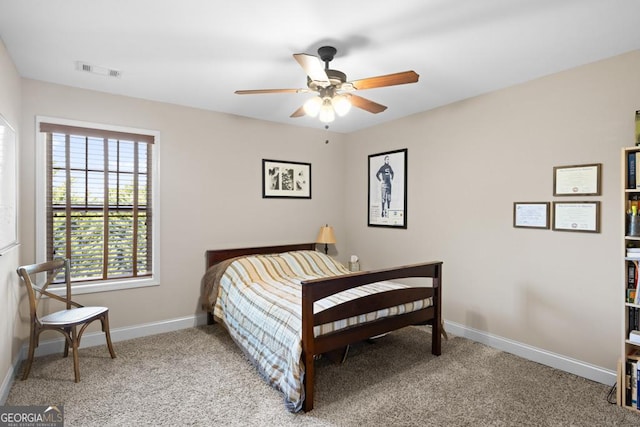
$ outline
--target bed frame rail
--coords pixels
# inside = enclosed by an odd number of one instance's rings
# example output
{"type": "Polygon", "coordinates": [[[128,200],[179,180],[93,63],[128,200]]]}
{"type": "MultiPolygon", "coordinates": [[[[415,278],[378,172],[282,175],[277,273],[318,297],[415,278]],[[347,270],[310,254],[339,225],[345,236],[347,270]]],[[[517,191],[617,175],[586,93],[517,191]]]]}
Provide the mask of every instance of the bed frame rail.
{"type": "Polygon", "coordinates": [[[425,319],[433,319],[434,307],[428,307],[428,308],[408,313],[390,318],[381,319],[367,323],[365,326],[344,329],[333,333],[316,337],[314,341],[314,348],[317,354],[325,353],[339,348],[343,348],[349,344],[390,332],[406,326],[413,325],[430,324],[431,320],[425,321],[425,319]]]}
{"type": "Polygon", "coordinates": [[[314,314],[314,325],[320,325],[380,310],[386,308],[396,306],[431,297],[433,294],[433,288],[423,288],[414,287],[410,288],[392,290],[369,295],[360,298],[354,301],[347,301],[314,314]]]}
{"type": "Polygon", "coordinates": [[[432,262],[405,266],[312,280],[302,282],[302,335],[303,357],[305,368],[305,397],[303,409],[307,412],[313,409],[314,379],[314,356],[332,350],[384,333],[410,325],[425,324],[432,324],[432,354],[441,355],[441,296],[442,262],[432,262]],[[337,306],[314,315],[313,308],[315,301],[345,290],[380,281],[415,277],[432,278],[432,287],[418,286],[368,296],[343,303],[337,306]],[[433,305],[427,308],[363,324],[318,337],[314,337],[314,327],[335,320],[341,319],[425,298],[432,298],[433,305]]]}

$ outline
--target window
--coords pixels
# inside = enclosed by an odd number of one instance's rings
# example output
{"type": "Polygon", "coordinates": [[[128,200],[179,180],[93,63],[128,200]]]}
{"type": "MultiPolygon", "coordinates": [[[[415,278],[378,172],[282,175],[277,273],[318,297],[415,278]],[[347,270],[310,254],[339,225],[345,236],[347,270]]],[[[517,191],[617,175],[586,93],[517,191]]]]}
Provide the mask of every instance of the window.
{"type": "Polygon", "coordinates": [[[44,243],[39,250],[44,261],[62,257],[71,259],[71,277],[76,293],[80,287],[87,291],[113,289],[157,284],[157,208],[157,133],[145,131],[108,127],[93,124],[39,119],[40,143],[44,166],[37,169],[45,175],[37,181],[43,185],[42,197],[38,197],[43,208],[41,228],[45,236],[37,241],[44,243]]]}

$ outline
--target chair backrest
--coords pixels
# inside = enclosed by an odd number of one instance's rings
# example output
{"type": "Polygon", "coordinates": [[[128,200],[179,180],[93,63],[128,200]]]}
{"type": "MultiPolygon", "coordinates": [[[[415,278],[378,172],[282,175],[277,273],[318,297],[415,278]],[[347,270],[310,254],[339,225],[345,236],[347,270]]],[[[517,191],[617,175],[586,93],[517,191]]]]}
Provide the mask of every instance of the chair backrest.
{"type": "Polygon", "coordinates": [[[46,262],[28,265],[18,267],[17,272],[26,287],[29,299],[31,318],[37,318],[37,308],[40,300],[44,295],[51,298],[65,303],[68,310],[72,306],[81,307],[81,305],[71,301],[70,265],[69,260],[61,258],[46,262]],[[54,280],[62,271],[64,273],[65,291],[65,296],[62,297],[47,290],[54,280]],[[40,286],[36,282],[37,274],[45,273],[46,279],[44,284],[40,286]]]}

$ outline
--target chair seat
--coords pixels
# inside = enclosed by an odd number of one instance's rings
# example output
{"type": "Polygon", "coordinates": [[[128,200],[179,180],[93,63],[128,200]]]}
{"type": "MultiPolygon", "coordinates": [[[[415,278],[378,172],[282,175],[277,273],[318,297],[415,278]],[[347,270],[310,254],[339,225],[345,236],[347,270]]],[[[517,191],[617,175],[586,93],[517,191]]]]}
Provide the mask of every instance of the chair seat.
{"type": "Polygon", "coordinates": [[[91,306],[87,307],[83,307],[59,311],[52,313],[40,318],[40,322],[44,325],[61,325],[86,322],[84,321],[108,311],[108,307],[91,306]]]}

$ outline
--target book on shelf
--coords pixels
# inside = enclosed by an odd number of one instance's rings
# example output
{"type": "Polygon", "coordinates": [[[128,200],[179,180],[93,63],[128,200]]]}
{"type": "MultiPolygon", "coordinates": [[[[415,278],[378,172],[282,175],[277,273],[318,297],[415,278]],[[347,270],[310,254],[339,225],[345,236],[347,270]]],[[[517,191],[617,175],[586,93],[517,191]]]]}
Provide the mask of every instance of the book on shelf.
{"type": "Polygon", "coordinates": [[[640,152],[635,152],[635,189],[640,189],[640,152]]]}
{"type": "Polygon", "coordinates": [[[625,363],[626,367],[625,372],[624,388],[626,405],[631,406],[637,409],[638,407],[638,380],[639,378],[638,371],[640,364],[640,351],[634,350],[627,355],[625,363]]]}
{"type": "Polygon", "coordinates": [[[625,370],[624,386],[625,400],[627,406],[633,406],[634,408],[638,408],[638,371],[640,364],[640,350],[633,350],[627,354],[625,362],[626,369],[625,370]]]}
{"type": "Polygon", "coordinates": [[[636,307],[630,307],[629,310],[629,326],[628,330],[640,330],[640,310],[636,307]]]}
{"type": "Polygon", "coordinates": [[[631,378],[632,380],[631,368],[632,368],[631,364],[631,360],[627,358],[625,361],[625,374],[623,383],[624,385],[624,389],[625,397],[624,401],[627,406],[631,406],[632,402],[633,402],[632,397],[631,378]]]}
{"type": "Polygon", "coordinates": [[[633,265],[633,276],[629,275],[628,278],[628,286],[627,284],[628,289],[635,289],[635,294],[633,300],[628,300],[628,302],[636,304],[640,304],[640,282],[639,278],[640,270],[640,265],[639,261],[634,259],[635,260],[631,260],[630,264],[633,265]],[[633,279],[633,284],[632,281],[632,277],[633,279]]]}
{"type": "Polygon", "coordinates": [[[640,409],[640,396],[638,396],[638,390],[640,390],[640,350],[632,350],[627,356],[626,365],[627,363],[627,375],[625,383],[627,398],[627,405],[631,406],[637,409],[640,409]]]}
{"type": "Polygon", "coordinates": [[[640,110],[636,110],[635,113],[635,144],[636,146],[640,146],[640,110]]]}
{"type": "Polygon", "coordinates": [[[634,330],[640,330],[640,326],[638,321],[639,317],[639,309],[636,307],[629,307],[627,312],[628,328],[629,331],[634,330]]]}
{"type": "Polygon", "coordinates": [[[631,386],[631,407],[637,408],[637,361],[631,361],[630,366],[630,372],[631,376],[630,380],[631,386]]]}
{"type": "Polygon", "coordinates": [[[640,266],[639,262],[635,260],[632,261],[632,262],[635,268],[634,280],[635,282],[635,291],[636,289],[635,296],[633,301],[634,305],[640,303],[640,282],[639,278],[640,266]]]}
{"type": "Polygon", "coordinates": [[[627,189],[636,189],[636,157],[634,152],[627,153],[627,189]]]}
{"type": "Polygon", "coordinates": [[[629,341],[636,344],[640,344],[640,330],[631,330],[629,334],[629,341]]]}
{"type": "Polygon", "coordinates": [[[627,158],[627,189],[640,189],[640,152],[636,151],[628,153],[627,158]]]}

